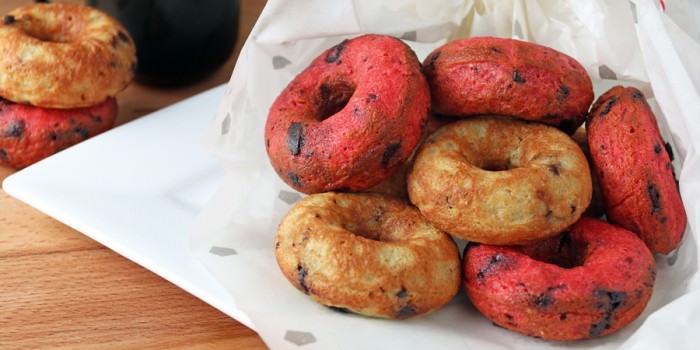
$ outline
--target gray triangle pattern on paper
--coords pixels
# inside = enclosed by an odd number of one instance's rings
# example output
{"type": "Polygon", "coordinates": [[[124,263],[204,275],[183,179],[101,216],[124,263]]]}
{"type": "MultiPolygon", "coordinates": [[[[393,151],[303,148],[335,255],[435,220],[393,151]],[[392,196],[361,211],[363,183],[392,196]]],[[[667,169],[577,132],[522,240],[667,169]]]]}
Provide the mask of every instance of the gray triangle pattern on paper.
{"type": "Polygon", "coordinates": [[[414,29],[414,31],[405,32],[401,37],[401,39],[411,41],[416,41],[417,37],[417,33],[414,29]]]}
{"type": "Polygon", "coordinates": [[[518,20],[515,20],[515,21],[513,25],[513,35],[519,39],[524,39],[524,37],[521,25],[518,20]]]}
{"type": "Polygon", "coordinates": [[[221,135],[226,135],[230,131],[231,123],[231,117],[229,113],[228,112],[222,122],[221,127],[221,135]]]}
{"type": "Polygon", "coordinates": [[[679,254],[679,248],[676,248],[667,259],[668,266],[673,266],[676,262],[678,258],[679,254]]]}
{"type": "Polygon", "coordinates": [[[272,59],[272,64],[274,69],[277,70],[281,69],[290,64],[292,63],[286,58],[282,56],[274,56],[272,59]]]}
{"type": "Polygon", "coordinates": [[[610,68],[606,65],[600,65],[598,70],[600,78],[605,79],[612,80],[616,80],[617,78],[616,73],[610,68]]]}
{"type": "Polygon", "coordinates": [[[209,251],[211,254],[219,256],[226,256],[237,255],[237,251],[235,249],[224,247],[216,246],[212,246],[209,251]]]}
{"type": "Polygon", "coordinates": [[[285,191],[286,190],[281,190],[278,195],[278,198],[288,204],[292,204],[301,199],[301,195],[295,192],[285,191]]]}
{"type": "Polygon", "coordinates": [[[313,334],[309,332],[299,331],[287,330],[284,337],[285,340],[298,346],[301,346],[316,342],[316,340],[313,334]]]}
{"type": "Polygon", "coordinates": [[[630,1],[629,2],[633,18],[634,23],[638,23],[638,21],[636,5],[634,2],[630,1]]]}

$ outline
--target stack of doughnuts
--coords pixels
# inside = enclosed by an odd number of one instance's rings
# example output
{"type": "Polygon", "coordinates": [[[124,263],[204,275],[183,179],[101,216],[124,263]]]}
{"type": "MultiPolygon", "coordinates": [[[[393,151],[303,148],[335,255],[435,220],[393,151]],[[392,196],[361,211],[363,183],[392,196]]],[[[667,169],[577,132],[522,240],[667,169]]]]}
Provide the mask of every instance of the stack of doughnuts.
{"type": "Polygon", "coordinates": [[[0,25],[0,165],[22,168],[70,146],[109,129],[114,125],[117,114],[115,95],[126,87],[132,79],[136,65],[135,46],[127,31],[114,19],[95,9],[80,4],[38,3],[19,8],[4,16],[0,25]]]}
{"type": "Polygon", "coordinates": [[[672,170],[670,149],[661,138],[654,115],[639,89],[616,87],[605,93],[591,106],[594,96],[591,81],[583,67],[574,59],[550,48],[517,40],[481,37],[451,41],[431,52],[420,66],[413,52],[397,39],[378,35],[367,35],[344,41],[322,53],[284,89],[270,108],[265,130],[265,144],[273,169],[292,187],[309,195],[294,205],[279,225],[274,250],[283,275],[298,289],[320,303],[337,310],[377,317],[402,319],[432,312],[448,302],[462,285],[474,306],[497,326],[548,340],[577,340],[603,336],[619,330],[639,316],[650,299],[656,275],[653,253],[668,253],[679,246],[687,220],[672,170]],[[460,261],[454,239],[468,241],[460,261]]]}

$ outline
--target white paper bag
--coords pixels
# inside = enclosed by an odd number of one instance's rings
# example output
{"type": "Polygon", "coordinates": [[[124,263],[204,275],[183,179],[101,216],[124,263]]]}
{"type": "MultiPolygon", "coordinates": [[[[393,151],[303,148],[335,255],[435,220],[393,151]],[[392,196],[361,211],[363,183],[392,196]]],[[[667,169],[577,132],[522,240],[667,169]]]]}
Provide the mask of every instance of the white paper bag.
{"type": "Polygon", "coordinates": [[[226,168],[224,184],[198,218],[192,236],[193,253],[230,292],[236,304],[254,328],[271,348],[340,349],[509,348],[559,348],[563,344],[538,340],[495,327],[471,306],[463,293],[440,311],[411,321],[387,321],[334,312],[315,303],[292,287],[280,273],[273,255],[274,234],[280,218],[300,196],[282,182],[269,165],[263,145],[263,131],[267,112],[274,98],[314,57],[343,39],[366,33],[389,34],[403,39],[412,46],[421,59],[434,48],[453,38],[482,35],[518,38],[546,45],[579,59],[592,78],[597,95],[616,84],[640,87],[656,110],[664,136],[674,145],[676,171],[690,224],[681,247],[675,255],[657,257],[658,275],[653,297],[641,317],[621,331],[604,338],[564,344],[571,347],[692,349],[700,340],[700,281],[697,236],[700,225],[700,78],[700,47],[696,28],[687,1],[668,1],[666,13],[652,0],[567,1],[527,0],[471,1],[341,0],[269,1],[267,5],[243,48],[215,120],[204,137],[205,146],[220,157],[226,168]],[[237,254],[223,257],[209,253],[212,247],[232,248],[237,254]]]}

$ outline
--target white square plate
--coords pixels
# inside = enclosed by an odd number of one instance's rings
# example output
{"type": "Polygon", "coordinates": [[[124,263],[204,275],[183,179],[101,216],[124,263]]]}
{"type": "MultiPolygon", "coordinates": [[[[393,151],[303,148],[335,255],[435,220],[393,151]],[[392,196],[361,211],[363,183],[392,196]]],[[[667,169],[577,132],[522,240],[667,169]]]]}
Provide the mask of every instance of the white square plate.
{"type": "Polygon", "coordinates": [[[196,215],[216,189],[223,177],[223,168],[211,154],[196,147],[197,140],[213,117],[225,87],[222,85],[114,129],[81,143],[7,177],[2,185],[7,193],[83,233],[118,253],[152,271],[250,327],[252,323],[236,306],[230,295],[191,254],[189,244],[191,227],[196,215]]]}

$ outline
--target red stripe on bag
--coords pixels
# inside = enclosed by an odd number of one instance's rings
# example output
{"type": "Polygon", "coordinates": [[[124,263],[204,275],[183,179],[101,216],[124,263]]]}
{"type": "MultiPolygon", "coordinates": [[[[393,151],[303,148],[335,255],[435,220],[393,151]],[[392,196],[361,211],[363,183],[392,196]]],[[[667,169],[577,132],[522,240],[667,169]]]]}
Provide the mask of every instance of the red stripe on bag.
{"type": "Polygon", "coordinates": [[[659,0],[659,2],[663,11],[665,12],[666,8],[665,5],[665,1],[663,0],[659,0]]]}

